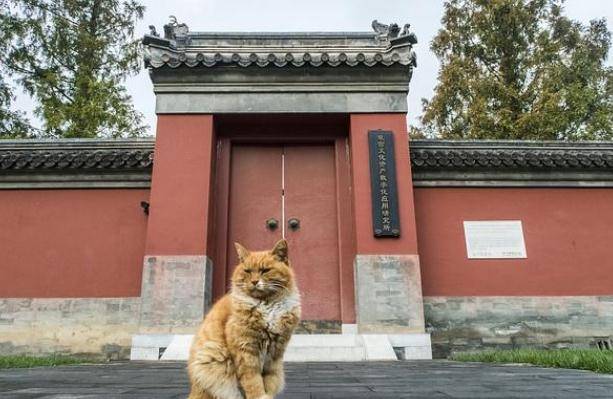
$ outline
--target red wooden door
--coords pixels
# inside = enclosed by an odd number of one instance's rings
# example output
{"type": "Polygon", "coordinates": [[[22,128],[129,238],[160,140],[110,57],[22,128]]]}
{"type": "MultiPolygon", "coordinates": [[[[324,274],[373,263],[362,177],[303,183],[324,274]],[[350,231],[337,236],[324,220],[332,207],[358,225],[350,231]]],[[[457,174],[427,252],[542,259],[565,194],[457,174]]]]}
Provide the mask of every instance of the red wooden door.
{"type": "Polygon", "coordinates": [[[232,147],[231,160],[228,233],[229,237],[227,248],[228,271],[226,275],[228,287],[232,272],[238,261],[233,243],[238,242],[251,250],[259,250],[272,247],[276,241],[282,237],[281,230],[281,225],[275,230],[268,229],[265,222],[272,217],[281,223],[282,215],[282,146],[249,146],[237,145],[232,147]]]}
{"type": "Polygon", "coordinates": [[[288,240],[291,260],[302,296],[303,320],[341,321],[340,300],[338,222],[336,205],[335,154],[333,145],[292,145],[280,146],[235,145],[232,150],[231,160],[228,256],[228,277],[237,261],[232,242],[238,241],[251,250],[269,249],[277,239],[284,237],[288,240]],[[272,230],[266,226],[266,221],[272,218],[279,220],[279,228],[272,230]],[[287,222],[293,218],[299,220],[299,227],[291,228],[287,222]]]}

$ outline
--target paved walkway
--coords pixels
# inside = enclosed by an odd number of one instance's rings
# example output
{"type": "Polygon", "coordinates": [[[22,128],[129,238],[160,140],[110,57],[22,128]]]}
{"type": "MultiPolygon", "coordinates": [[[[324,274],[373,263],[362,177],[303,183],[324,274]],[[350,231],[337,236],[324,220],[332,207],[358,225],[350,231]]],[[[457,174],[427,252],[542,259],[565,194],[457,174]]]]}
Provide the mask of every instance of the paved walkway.
{"type": "MultiPolygon", "coordinates": [[[[409,362],[351,363],[328,363],[288,364],[286,368],[288,381],[286,390],[278,399],[385,398],[606,398],[613,398],[613,375],[601,375],[589,372],[538,368],[534,367],[472,364],[443,361],[415,361],[409,362]]],[[[61,399],[78,398],[125,398],[136,399],[187,398],[187,379],[183,363],[117,363],[101,365],[26,369],[0,370],[0,398],[22,399],[31,398],[61,399]]]]}

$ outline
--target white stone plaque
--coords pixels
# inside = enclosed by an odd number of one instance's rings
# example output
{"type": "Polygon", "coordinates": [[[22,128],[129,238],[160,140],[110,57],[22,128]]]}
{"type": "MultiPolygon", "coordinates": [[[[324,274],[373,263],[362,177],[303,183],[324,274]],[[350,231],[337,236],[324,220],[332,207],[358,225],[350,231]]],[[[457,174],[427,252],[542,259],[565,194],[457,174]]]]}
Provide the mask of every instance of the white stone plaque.
{"type": "Polygon", "coordinates": [[[467,255],[469,259],[494,259],[525,258],[527,257],[521,221],[464,221],[464,228],[467,251],[467,255]]]}

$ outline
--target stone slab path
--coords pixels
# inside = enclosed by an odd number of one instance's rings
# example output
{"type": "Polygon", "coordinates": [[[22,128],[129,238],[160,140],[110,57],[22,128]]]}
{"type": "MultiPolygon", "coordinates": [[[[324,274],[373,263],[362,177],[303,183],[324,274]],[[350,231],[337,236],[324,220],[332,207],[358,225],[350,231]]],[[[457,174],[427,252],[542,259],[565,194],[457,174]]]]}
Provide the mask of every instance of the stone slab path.
{"type": "MultiPolygon", "coordinates": [[[[293,363],[287,365],[287,389],[277,399],[390,398],[608,398],[613,398],[613,376],[573,370],[549,369],[526,366],[512,366],[442,361],[408,361],[404,362],[348,363],[293,363]]],[[[169,398],[187,398],[187,378],[183,363],[139,363],[133,362],[98,365],[68,366],[53,368],[44,368],[0,370],[0,398],[22,399],[39,398],[51,399],[102,398],[154,399],[169,398]]]]}

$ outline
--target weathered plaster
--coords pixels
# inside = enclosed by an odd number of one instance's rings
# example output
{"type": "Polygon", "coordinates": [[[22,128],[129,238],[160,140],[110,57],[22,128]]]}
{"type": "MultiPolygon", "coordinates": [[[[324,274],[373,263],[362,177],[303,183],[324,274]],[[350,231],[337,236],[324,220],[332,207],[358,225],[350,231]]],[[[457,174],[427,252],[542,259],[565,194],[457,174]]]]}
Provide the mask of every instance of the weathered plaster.
{"type": "Polygon", "coordinates": [[[278,93],[157,93],[156,114],[193,113],[220,114],[225,113],[345,113],[392,112],[407,113],[407,93],[369,93],[303,92],[290,91],[278,93]]]}
{"type": "Polygon", "coordinates": [[[418,255],[357,255],[354,263],[355,269],[355,285],[358,329],[359,333],[393,334],[410,333],[424,333],[424,322],[421,283],[418,255]]]}
{"type": "Polygon", "coordinates": [[[193,333],[210,307],[212,299],[212,264],[209,258],[205,256],[175,256],[145,256],[144,263],[141,296],[142,303],[139,322],[139,333],[193,333]]]}
{"type": "Polygon", "coordinates": [[[0,355],[30,354],[35,355],[55,353],[66,354],[73,354],[97,358],[124,359],[129,356],[132,334],[137,333],[140,298],[67,298],[63,299],[19,298],[0,298],[0,355]]]}

